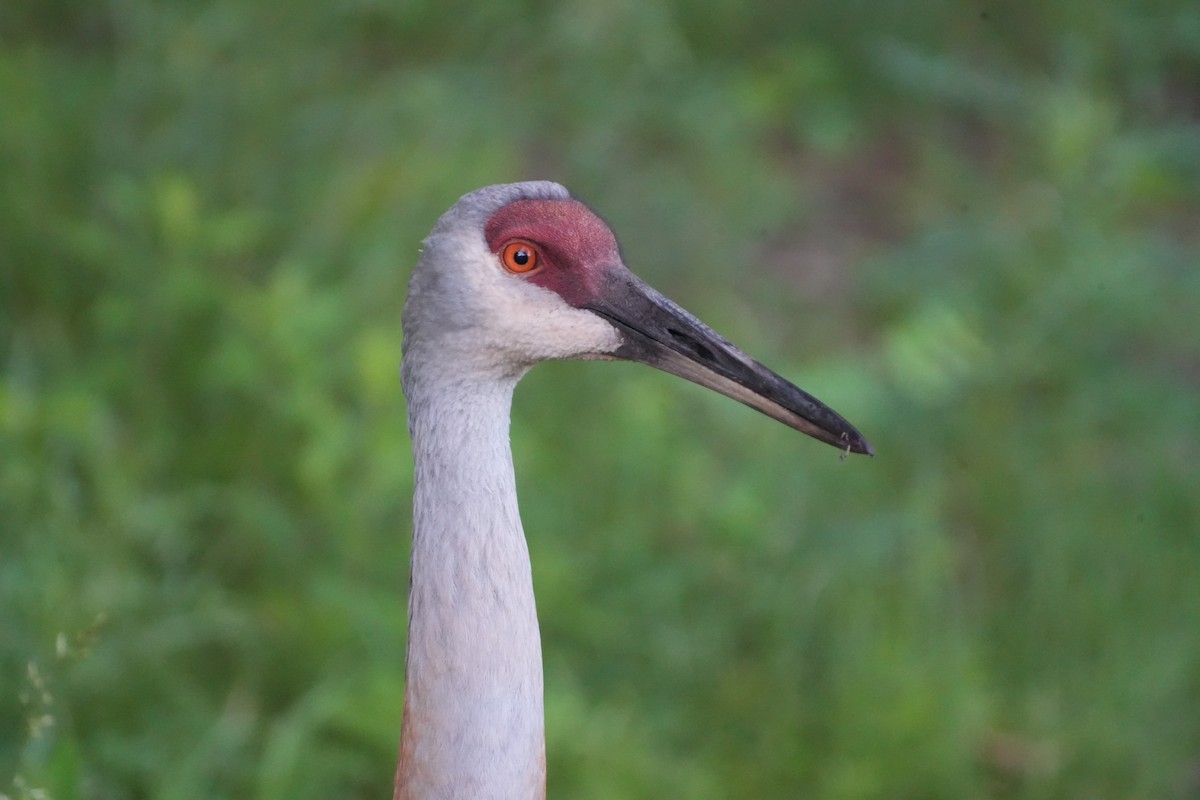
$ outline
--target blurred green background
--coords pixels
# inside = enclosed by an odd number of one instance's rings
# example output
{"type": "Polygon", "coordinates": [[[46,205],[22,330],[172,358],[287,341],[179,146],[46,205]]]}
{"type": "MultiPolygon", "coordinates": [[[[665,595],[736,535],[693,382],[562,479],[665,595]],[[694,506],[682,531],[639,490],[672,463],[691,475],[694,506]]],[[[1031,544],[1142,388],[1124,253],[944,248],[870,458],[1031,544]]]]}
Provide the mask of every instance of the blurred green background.
{"type": "Polygon", "coordinates": [[[565,2],[14,2],[0,5],[0,793],[10,798],[387,798],[401,714],[411,466],[398,374],[401,304],[420,240],[455,198],[479,185],[538,177],[562,181],[614,224],[631,267],[749,351],[847,415],[874,443],[879,457],[847,459],[730,401],[637,365],[560,363],[537,368],[517,391],[512,434],[545,638],[550,795],[561,798],[1200,798],[1200,3],[1154,2],[565,2]]]}

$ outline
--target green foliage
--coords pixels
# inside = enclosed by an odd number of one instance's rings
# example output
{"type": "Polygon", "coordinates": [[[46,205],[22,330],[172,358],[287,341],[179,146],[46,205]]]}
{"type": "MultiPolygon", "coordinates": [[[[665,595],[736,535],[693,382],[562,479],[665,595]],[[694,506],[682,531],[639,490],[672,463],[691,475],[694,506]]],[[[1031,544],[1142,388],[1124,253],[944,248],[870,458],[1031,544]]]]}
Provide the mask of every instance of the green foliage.
{"type": "Polygon", "coordinates": [[[959,3],[615,4],[148,2],[8,4],[0,14],[0,794],[11,798],[306,798],[387,796],[401,713],[410,459],[397,371],[404,286],[420,240],[455,197],[482,184],[544,176],[567,184],[614,223],[631,267],[861,426],[880,456],[847,461],[720,397],[631,365],[563,364],[538,368],[517,391],[513,437],[546,643],[550,791],[556,797],[1200,798],[1200,403],[1200,9],[1190,2],[963,5],[959,3]]]}

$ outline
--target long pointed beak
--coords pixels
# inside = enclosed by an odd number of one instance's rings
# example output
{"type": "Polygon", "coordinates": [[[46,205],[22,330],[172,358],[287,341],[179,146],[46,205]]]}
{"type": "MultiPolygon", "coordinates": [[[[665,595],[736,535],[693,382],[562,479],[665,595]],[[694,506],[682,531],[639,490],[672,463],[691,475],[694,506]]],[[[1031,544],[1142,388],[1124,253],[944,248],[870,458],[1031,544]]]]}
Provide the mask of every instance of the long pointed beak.
{"type": "Polygon", "coordinates": [[[732,398],[816,439],[849,452],[874,455],[874,451],[862,435],[846,420],[826,405],[750,357],[699,320],[624,268],[611,275],[600,295],[581,305],[605,318],[621,332],[623,343],[612,355],[618,358],[645,363],[699,384],[732,398]]]}

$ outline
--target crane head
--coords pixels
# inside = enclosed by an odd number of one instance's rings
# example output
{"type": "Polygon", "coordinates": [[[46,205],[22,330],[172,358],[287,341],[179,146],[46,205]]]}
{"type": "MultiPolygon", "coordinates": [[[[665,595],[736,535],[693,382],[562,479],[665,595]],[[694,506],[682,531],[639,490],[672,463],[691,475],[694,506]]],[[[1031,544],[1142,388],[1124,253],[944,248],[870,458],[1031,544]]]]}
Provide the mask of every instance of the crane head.
{"type": "Polygon", "coordinates": [[[530,182],[487,187],[467,194],[440,219],[428,239],[412,279],[404,316],[406,385],[419,362],[424,369],[471,371],[516,379],[538,361],[569,358],[640,361],[720,392],[812,437],[849,452],[873,454],[871,447],[853,426],[826,405],[751,358],[706,325],[642,281],[625,266],[614,234],[603,220],[556,183],[530,182]]]}

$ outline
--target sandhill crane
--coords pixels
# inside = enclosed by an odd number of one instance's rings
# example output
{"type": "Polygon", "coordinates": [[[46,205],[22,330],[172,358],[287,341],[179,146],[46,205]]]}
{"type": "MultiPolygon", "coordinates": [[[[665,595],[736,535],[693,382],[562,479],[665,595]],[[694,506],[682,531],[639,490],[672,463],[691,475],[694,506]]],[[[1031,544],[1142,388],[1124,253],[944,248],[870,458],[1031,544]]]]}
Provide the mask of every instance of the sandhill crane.
{"type": "Polygon", "coordinates": [[[409,800],[528,800],[545,797],[545,753],[541,648],[528,551],[519,515],[509,437],[511,397],[517,381],[536,362],[552,359],[625,359],[643,362],[723,393],[819,440],[851,452],[872,454],[867,441],[837,413],[752,359],[635,276],[623,265],[614,234],[597,215],[554,182],[531,182],[486,187],[465,195],[436,222],[413,274],[403,318],[403,380],[415,461],[414,517],[404,711],[394,798],[409,800]]]}

